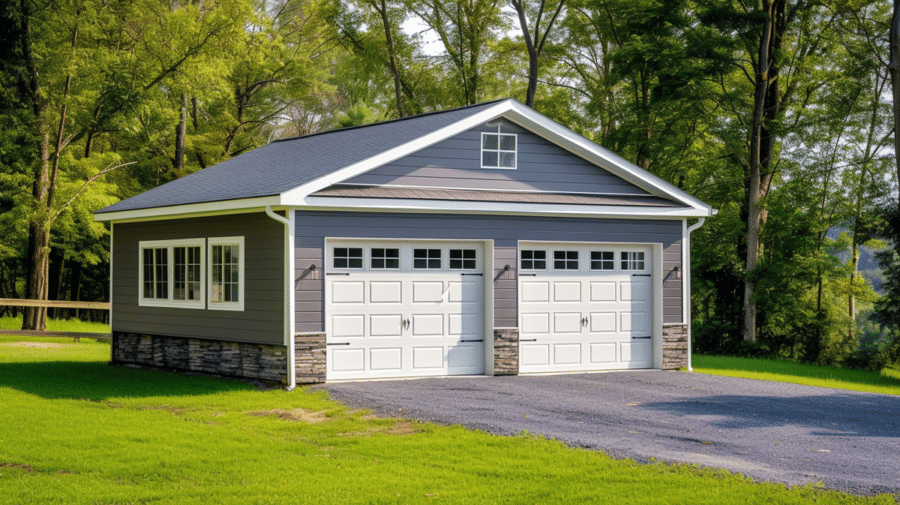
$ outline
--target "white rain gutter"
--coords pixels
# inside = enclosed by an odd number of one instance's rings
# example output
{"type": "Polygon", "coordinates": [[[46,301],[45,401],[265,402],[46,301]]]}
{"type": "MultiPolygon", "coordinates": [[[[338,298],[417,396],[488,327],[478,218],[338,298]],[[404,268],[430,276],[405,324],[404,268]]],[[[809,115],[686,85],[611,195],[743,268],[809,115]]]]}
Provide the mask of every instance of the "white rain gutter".
{"type": "MultiPolygon", "coordinates": [[[[691,294],[690,285],[691,274],[690,267],[690,234],[705,223],[705,218],[701,217],[698,222],[691,226],[684,229],[682,242],[684,263],[683,274],[683,306],[684,322],[687,326],[688,338],[687,342],[688,362],[688,371],[693,371],[692,364],[692,326],[690,292],[691,294]]],[[[683,221],[686,225],[687,220],[683,221]]]]}
{"type": "Polygon", "coordinates": [[[285,312],[285,344],[287,348],[287,369],[288,379],[287,390],[291,391],[296,387],[295,346],[293,341],[294,317],[294,291],[292,282],[294,267],[294,249],[291,244],[294,233],[294,212],[288,211],[288,219],[275,213],[270,206],[265,206],[265,212],[269,217],[285,225],[285,240],[284,245],[285,249],[284,282],[285,312]]]}

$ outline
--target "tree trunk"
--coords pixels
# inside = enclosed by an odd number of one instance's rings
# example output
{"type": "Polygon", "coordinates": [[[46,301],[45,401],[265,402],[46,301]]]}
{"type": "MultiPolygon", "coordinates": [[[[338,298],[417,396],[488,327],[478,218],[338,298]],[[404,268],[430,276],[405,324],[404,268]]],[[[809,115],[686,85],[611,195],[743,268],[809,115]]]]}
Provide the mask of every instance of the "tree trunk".
{"type": "MultiPolygon", "coordinates": [[[[79,262],[75,261],[70,263],[70,300],[75,301],[80,301],[80,295],[81,275],[82,267],[79,262]]],[[[78,309],[75,309],[75,317],[78,318],[80,314],[79,315],[78,309]]]]}
{"type": "MultiPolygon", "coordinates": [[[[890,55],[889,68],[891,76],[893,103],[894,125],[894,141],[897,181],[900,182],[900,0],[894,0],[893,5],[893,12],[889,37],[890,55]]],[[[896,246],[900,251],[900,242],[896,246]]]]}
{"type": "Polygon", "coordinates": [[[379,5],[373,2],[373,6],[380,15],[383,25],[391,72],[393,76],[396,106],[400,118],[405,117],[402,96],[402,90],[400,74],[395,56],[391,27],[386,4],[386,0],[381,0],[379,5]]]}
{"type": "Polygon", "coordinates": [[[173,166],[176,171],[183,171],[185,167],[185,143],[187,127],[188,108],[187,95],[183,93],[181,95],[180,116],[176,131],[175,146],[175,153],[173,162],[173,166]]]}
{"type": "MultiPolygon", "coordinates": [[[[58,248],[51,248],[49,256],[49,273],[48,296],[48,300],[60,300],[60,295],[62,283],[62,276],[65,258],[65,252],[58,248]]],[[[60,310],[58,309],[48,309],[48,316],[54,318],[60,318],[60,310]]]]}

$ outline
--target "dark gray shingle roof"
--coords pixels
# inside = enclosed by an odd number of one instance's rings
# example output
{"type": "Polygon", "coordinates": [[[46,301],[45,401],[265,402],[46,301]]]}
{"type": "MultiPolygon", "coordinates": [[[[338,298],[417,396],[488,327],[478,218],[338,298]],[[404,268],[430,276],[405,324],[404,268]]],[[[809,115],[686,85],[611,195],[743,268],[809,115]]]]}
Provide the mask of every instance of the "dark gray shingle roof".
{"type": "Polygon", "coordinates": [[[276,195],[296,187],[471,116],[497,103],[493,101],[461,108],[368,125],[337,130],[274,142],[99,210],[95,213],[104,213],[276,195]]]}

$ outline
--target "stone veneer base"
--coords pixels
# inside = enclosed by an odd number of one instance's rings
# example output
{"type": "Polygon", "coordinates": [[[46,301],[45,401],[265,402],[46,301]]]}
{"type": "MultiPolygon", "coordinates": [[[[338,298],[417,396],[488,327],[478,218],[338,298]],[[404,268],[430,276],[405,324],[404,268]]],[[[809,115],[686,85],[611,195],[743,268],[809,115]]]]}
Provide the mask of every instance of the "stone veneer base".
{"type": "Polygon", "coordinates": [[[687,324],[663,324],[663,370],[676,370],[688,367],[688,341],[689,337],[687,324]]]}
{"type": "Polygon", "coordinates": [[[252,379],[287,383],[287,348],[283,346],[190,338],[119,332],[112,332],[111,364],[130,364],[191,372],[195,372],[247,379],[252,379]]]}
{"type": "Polygon", "coordinates": [[[299,334],[295,335],[295,357],[296,383],[301,384],[324,383],[326,379],[326,333],[313,333],[311,334],[299,334]]]}
{"type": "Polygon", "coordinates": [[[494,330],[494,376],[509,375],[518,375],[519,365],[519,330],[516,328],[498,328],[494,330]]]}

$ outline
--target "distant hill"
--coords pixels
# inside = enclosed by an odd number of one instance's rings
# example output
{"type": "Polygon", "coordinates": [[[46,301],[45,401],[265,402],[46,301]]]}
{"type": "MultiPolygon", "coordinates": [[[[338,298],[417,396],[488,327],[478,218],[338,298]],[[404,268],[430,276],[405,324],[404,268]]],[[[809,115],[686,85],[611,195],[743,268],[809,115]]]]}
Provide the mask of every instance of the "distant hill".
{"type": "MultiPolygon", "coordinates": [[[[875,249],[863,246],[859,246],[859,260],[858,269],[861,274],[878,294],[883,294],[881,289],[884,279],[883,273],[875,258],[875,249]]],[[[833,251],[833,255],[844,263],[846,263],[850,260],[851,254],[850,249],[841,251],[833,251]]],[[[832,227],[825,236],[832,239],[837,239],[841,233],[849,231],[843,227],[832,227]]]]}

